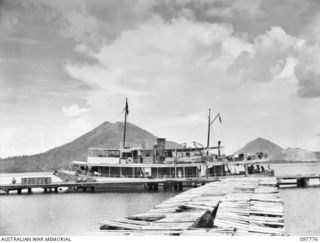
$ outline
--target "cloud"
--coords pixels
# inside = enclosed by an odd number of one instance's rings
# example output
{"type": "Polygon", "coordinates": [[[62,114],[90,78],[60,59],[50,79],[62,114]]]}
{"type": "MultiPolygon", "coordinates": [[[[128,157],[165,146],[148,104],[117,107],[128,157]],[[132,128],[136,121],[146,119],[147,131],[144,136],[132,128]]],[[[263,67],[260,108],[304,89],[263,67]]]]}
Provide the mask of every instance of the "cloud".
{"type": "Polygon", "coordinates": [[[235,75],[239,75],[243,81],[256,82],[269,82],[273,81],[275,77],[281,73],[287,64],[287,59],[291,53],[292,54],[299,44],[299,40],[296,38],[285,33],[283,29],[279,27],[272,27],[269,31],[262,35],[257,36],[254,41],[251,51],[243,51],[228,70],[229,74],[235,75]]]}
{"type": "Polygon", "coordinates": [[[301,38],[305,38],[305,43],[299,50],[297,55],[298,63],[295,68],[295,72],[296,76],[299,81],[298,85],[299,87],[298,91],[298,95],[302,98],[320,98],[320,59],[319,55],[320,51],[320,27],[319,29],[320,21],[320,13],[313,18],[313,19],[306,28],[304,32],[301,34],[301,38]]]}
{"type": "Polygon", "coordinates": [[[248,1],[236,0],[223,1],[221,0],[165,0],[163,1],[157,2],[153,8],[154,11],[159,14],[166,19],[176,18],[181,15],[181,13],[187,11],[185,10],[191,11],[196,18],[201,21],[205,18],[209,19],[220,18],[229,19],[236,16],[241,16],[246,15],[250,17],[255,17],[259,16],[263,13],[260,8],[261,2],[260,0],[246,0],[248,1]]]}
{"type": "Polygon", "coordinates": [[[318,123],[319,71],[319,17],[312,17],[319,9],[320,4],[315,1],[306,1],[302,6],[300,0],[226,0],[162,0],[110,0],[106,1],[94,0],[47,1],[39,0],[3,1],[0,10],[0,81],[1,95],[0,99],[1,127],[6,129],[18,124],[14,129],[3,132],[12,137],[5,147],[14,148],[17,154],[26,152],[24,144],[14,145],[26,134],[25,127],[38,137],[39,143],[34,143],[32,151],[43,150],[42,143],[50,147],[59,145],[106,120],[115,121],[122,119],[123,99],[129,97],[130,109],[129,120],[158,135],[184,142],[184,134],[191,127],[201,127],[195,138],[198,142],[205,136],[207,108],[211,106],[214,112],[223,112],[226,129],[225,134],[233,145],[247,142],[246,136],[265,132],[276,137],[284,136],[289,141],[296,141],[297,135],[314,134],[319,131],[318,123]],[[137,114],[134,110],[151,111],[161,113],[190,114],[186,117],[149,117],[143,114],[137,114]],[[235,117],[242,122],[234,124],[235,117]],[[304,115],[296,117],[297,112],[304,115]],[[278,125],[284,129],[275,129],[278,125]]]}
{"type": "MultiPolygon", "coordinates": [[[[167,22],[157,16],[142,25],[139,28],[125,31],[111,43],[105,43],[99,52],[85,51],[97,59],[98,63],[77,65],[72,63],[66,65],[69,75],[95,88],[87,97],[87,105],[91,107],[90,114],[91,119],[114,121],[113,117],[123,110],[124,98],[128,96],[130,109],[129,121],[141,126],[157,135],[180,142],[185,142],[186,135],[193,127],[192,139],[202,142],[205,137],[207,108],[212,107],[214,112],[222,112],[226,128],[225,137],[232,137],[236,134],[243,138],[244,144],[247,134],[259,134],[262,126],[271,134],[276,134],[274,126],[285,126],[301,107],[293,106],[300,102],[296,97],[296,81],[292,77],[294,63],[290,56],[297,43],[294,38],[287,34],[281,29],[272,29],[260,36],[252,44],[248,39],[237,36],[231,25],[221,24],[203,23],[184,17],[167,22]],[[273,78],[282,73],[283,82],[241,82],[240,75],[227,75],[226,71],[239,57],[244,52],[249,52],[253,60],[249,59],[251,65],[262,65],[273,78]],[[137,114],[134,110],[154,112],[165,114],[191,114],[187,117],[164,117],[146,114],[137,114]],[[279,59],[286,63],[275,71],[269,67],[264,67],[269,63],[276,67],[279,59]],[[239,124],[233,123],[235,117],[245,122],[239,124]],[[278,118],[279,114],[288,116],[282,120],[278,118]],[[268,59],[267,63],[262,62],[264,57],[268,59]]],[[[221,135],[216,130],[215,139],[221,135]]],[[[244,65],[243,69],[247,71],[244,65]]]]}
{"type": "Polygon", "coordinates": [[[76,104],[74,104],[68,107],[63,106],[62,110],[63,114],[67,116],[74,117],[78,116],[82,113],[84,113],[88,111],[88,108],[81,108],[76,104]]]}
{"type": "Polygon", "coordinates": [[[214,1],[209,1],[211,6],[209,6],[207,11],[204,12],[207,16],[216,17],[224,17],[229,18],[234,17],[240,14],[245,14],[253,18],[260,17],[263,13],[260,7],[261,3],[261,0],[247,0],[249,1],[236,0],[226,1],[216,0],[214,1]]]}
{"type": "Polygon", "coordinates": [[[73,140],[92,129],[91,123],[82,118],[76,118],[58,125],[53,122],[43,122],[39,124],[24,124],[4,126],[1,123],[0,134],[0,153],[1,157],[6,157],[16,155],[26,155],[44,152],[57,146],[60,146],[65,143],[73,140]]]}
{"type": "MultiPolygon", "coordinates": [[[[203,89],[199,87],[220,85],[226,69],[231,64],[241,51],[249,49],[250,44],[238,37],[233,37],[233,30],[230,26],[222,24],[198,23],[182,17],[169,23],[165,22],[161,18],[155,17],[138,28],[126,31],[111,44],[105,44],[99,53],[89,53],[100,62],[99,64],[91,65],[76,65],[69,63],[66,67],[70,76],[94,86],[111,94],[120,93],[125,96],[129,91],[137,94],[142,93],[152,95],[157,93],[159,98],[163,92],[170,97],[171,101],[161,100],[165,103],[171,103],[178,100],[187,93],[194,93],[195,97],[201,100],[203,89]]],[[[88,101],[91,106],[90,100],[95,100],[89,96],[88,101]]]]}

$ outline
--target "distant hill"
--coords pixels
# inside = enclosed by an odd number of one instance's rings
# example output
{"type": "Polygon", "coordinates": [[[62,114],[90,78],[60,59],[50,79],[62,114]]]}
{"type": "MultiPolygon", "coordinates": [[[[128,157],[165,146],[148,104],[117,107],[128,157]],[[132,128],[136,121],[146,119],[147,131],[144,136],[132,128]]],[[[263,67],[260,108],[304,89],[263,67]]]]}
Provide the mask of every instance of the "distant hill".
{"type": "MultiPolygon", "coordinates": [[[[122,139],[124,122],[118,122],[114,123],[104,122],[98,127],[76,139],[71,142],[55,148],[43,153],[29,156],[20,156],[0,159],[0,172],[17,172],[40,171],[44,168],[51,169],[68,168],[70,161],[77,160],[86,161],[88,147],[107,148],[105,147],[118,148],[122,139]]],[[[152,148],[155,142],[157,137],[145,130],[131,123],[127,123],[127,142],[134,142],[139,143],[145,146],[145,148],[152,148]]],[[[178,144],[168,141],[166,143],[166,147],[174,147],[178,144]]]]}
{"type": "Polygon", "coordinates": [[[258,137],[258,138],[248,143],[242,148],[234,153],[234,154],[245,153],[265,152],[268,152],[269,156],[269,158],[272,158],[279,157],[284,149],[278,145],[266,139],[258,137]]]}
{"type": "Polygon", "coordinates": [[[234,153],[234,154],[245,153],[253,153],[261,151],[265,151],[269,153],[269,158],[272,160],[297,161],[307,161],[320,160],[320,152],[314,152],[299,148],[289,148],[285,149],[274,143],[266,139],[260,137],[248,143],[242,148],[234,153]]]}

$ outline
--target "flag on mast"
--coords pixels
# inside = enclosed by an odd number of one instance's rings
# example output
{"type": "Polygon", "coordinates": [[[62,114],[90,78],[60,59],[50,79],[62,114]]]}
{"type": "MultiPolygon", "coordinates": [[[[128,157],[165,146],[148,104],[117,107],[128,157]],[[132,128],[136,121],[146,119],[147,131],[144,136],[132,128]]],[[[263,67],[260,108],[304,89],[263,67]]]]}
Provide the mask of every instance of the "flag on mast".
{"type": "Polygon", "coordinates": [[[128,102],[126,97],[126,101],[125,112],[127,115],[129,113],[128,102]]]}

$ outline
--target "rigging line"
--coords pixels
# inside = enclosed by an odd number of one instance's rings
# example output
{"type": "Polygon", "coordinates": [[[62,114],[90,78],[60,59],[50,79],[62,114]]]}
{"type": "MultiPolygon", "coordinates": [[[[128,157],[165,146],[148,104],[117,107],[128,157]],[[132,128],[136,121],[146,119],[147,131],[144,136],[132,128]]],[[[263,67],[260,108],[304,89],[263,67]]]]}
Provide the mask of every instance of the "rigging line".
{"type": "MultiPolygon", "coordinates": [[[[114,126],[114,123],[110,122],[111,123],[107,125],[104,129],[104,130],[108,130],[113,124],[114,126]]],[[[118,114],[116,118],[117,121],[118,119],[120,116],[120,114],[121,116],[123,112],[122,112],[118,114]]]]}
{"type": "Polygon", "coordinates": [[[217,139],[215,135],[214,129],[211,129],[211,141],[215,142],[216,143],[217,143],[216,139],[217,139]]]}
{"type": "Polygon", "coordinates": [[[199,126],[200,122],[196,123],[188,132],[189,133],[185,133],[187,134],[183,137],[183,140],[187,139],[191,134],[198,131],[202,126],[199,126]]]}
{"type": "Polygon", "coordinates": [[[141,113],[151,114],[156,115],[171,116],[181,116],[186,117],[191,115],[189,114],[181,114],[165,113],[154,112],[146,111],[132,110],[130,111],[141,113]]]}
{"type": "MultiPolygon", "coordinates": [[[[113,119],[117,121],[119,120],[117,119],[121,117],[119,116],[121,116],[123,112],[119,113],[116,117],[115,115],[116,119],[113,119]]],[[[106,130],[113,125],[115,124],[111,122],[110,123],[109,125],[105,127],[105,131],[106,130]]]]}
{"type": "Polygon", "coordinates": [[[183,137],[183,140],[187,139],[192,133],[196,132],[200,129],[201,125],[200,127],[198,123],[196,125],[191,128],[193,129],[190,129],[188,133],[183,137]],[[195,128],[196,127],[198,128],[195,128]]]}
{"type": "Polygon", "coordinates": [[[220,122],[220,133],[222,142],[224,142],[224,137],[222,125],[220,122]]]}

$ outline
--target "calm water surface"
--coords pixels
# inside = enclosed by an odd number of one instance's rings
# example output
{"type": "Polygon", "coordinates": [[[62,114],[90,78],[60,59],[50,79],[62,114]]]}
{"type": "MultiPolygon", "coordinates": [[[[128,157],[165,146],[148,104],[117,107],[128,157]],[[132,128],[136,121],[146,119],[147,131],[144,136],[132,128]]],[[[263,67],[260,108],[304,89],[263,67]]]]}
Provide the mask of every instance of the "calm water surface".
{"type": "MultiPolygon", "coordinates": [[[[126,193],[65,193],[51,194],[35,193],[31,195],[25,194],[20,195],[0,196],[0,235],[86,235],[95,230],[100,229],[98,223],[106,219],[123,217],[146,211],[168,198],[173,196],[177,193],[171,192],[161,192],[150,193],[148,192],[126,193]]],[[[286,231],[291,235],[320,235],[320,187],[314,188],[301,188],[281,189],[280,191],[285,207],[285,213],[286,231]]],[[[277,175],[288,174],[320,173],[320,163],[307,163],[305,164],[299,164],[271,165],[277,175]]],[[[2,174],[0,177],[0,184],[7,183],[15,176],[19,182],[21,175],[15,174],[2,174]]],[[[27,173],[23,175],[28,176],[40,175],[39,173],[27,173]]],[[[53,180],[60,180],[53,176],[53,180]]]]}
{"type": "Polygon", "coordinates": [[[0,197],[0,235],[83,235],[90,234],[91,231],[100,229],[98,223],[106,219],[116,218],[144,212],[168,198],[174,195],[174,193],[143,193],[81,193],[77,194],[65,193],[53,194],[13,195],[0,197]]]}

